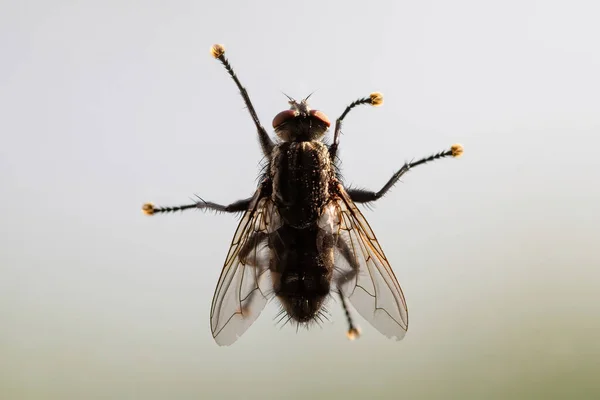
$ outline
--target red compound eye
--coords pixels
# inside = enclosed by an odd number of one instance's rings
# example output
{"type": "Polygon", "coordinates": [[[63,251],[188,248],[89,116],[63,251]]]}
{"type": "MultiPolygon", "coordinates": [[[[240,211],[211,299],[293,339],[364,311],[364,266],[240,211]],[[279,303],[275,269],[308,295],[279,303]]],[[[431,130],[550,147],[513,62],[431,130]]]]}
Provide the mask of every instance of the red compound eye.
{"type": "Polygon", "coordinates": [[[327,126],[328,128],[330,125],[330,121],[328,117],[322,112],[318,110],[311,110],[310,113],[311,116],[317,119],[327,126]]]}
{"type": "Polygon", "coordinates": [[[286,110],[277,114],[273,120],[272,124],[274,129],[275,128],[276,128],[282,124],[296,117],[296,112],[293,110],[286,110]]]}

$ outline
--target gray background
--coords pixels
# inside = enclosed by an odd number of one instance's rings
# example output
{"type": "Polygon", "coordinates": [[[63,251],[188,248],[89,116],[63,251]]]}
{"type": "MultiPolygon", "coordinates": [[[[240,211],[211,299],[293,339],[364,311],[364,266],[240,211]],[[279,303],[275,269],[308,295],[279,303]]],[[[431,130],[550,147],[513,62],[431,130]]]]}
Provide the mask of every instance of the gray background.
{"type": "Polygon", "coordinates": [[[0,10],[0,397],[4,399],[263,398],[591,398],[600,396],[600,295],[599,208],[600,50],[599,5],[593,1],[428,1],[336,2],[64,1],[3,1],[0,10]],[[342,312],[332,303],[332,322],[306,332],[274,326],[275,305],[270,305],[243,337],[231,347],[218,348],[210,334],[208,317],[213,290],[237,222],[234,217],[196,212],[147,218],[139,210],[144,201],[179,205],[195,192],[212,201],[229,202],[252,194],[261,157],[252,123],[230,78],[208,52],[211,44],[223,42],[266,127],[276,113],[288,107],[281,90],[299,99],[317,89],[310,102],[334,120],[349,102],[378,89],[386,96],[383,108],[361,107],[348,116],[340,152],[347,183],[378,189],[405,160],[443,150],[456,141],[465,145],[465,156],[416,168],[372,211],[365,211],[406,293],[410,315],[410,330],[402,342],[389,341],[359,318],[364,337],[349,343],[342,312]]]}

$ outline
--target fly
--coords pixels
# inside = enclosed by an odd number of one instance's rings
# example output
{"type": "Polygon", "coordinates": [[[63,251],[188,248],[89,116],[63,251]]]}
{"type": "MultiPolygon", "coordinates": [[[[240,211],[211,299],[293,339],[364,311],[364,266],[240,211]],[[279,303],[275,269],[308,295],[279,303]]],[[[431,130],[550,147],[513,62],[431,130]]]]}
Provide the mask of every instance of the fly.
{"type": "Polygon", "coordinates": [[[408,327],[408,311],[402,290],[374,233],[355,203],[371,203],[383,197],[407,171],[417,166],[440,158],[461,156],[463,147],[455,143],[450,149],[403,165],[379,191],[344,188],[339,172],[337,154],[343,120],[354,107],[364,104],[378,106],[383,103],[383,96],[376,92],[351,103],[336,121],[332,144],[326,145],[322,140],[331,123],[324,113],[309,106],[306,99],[299,101],[289,97],[290,108],[276,115],[272,124],[277,138],[273,140],[261,124],[246,90],[241,84],[227,59],[223,45],[212,45],[211,54],[222,63],[239,90],[257,129],[259,140],[266,162],[258,187],[252,196],[227,205],[202,200],[189,204],[170,207],[157,207],[150,203],[143,204],[142,211],[148,215],[195,209],[242,214],[241,219],[230,246],[212,301],[210,319],[212,335],[219,345],[231,345],[248,329],[271,299],[276,298],[282,306],[280,314],[282,322],[292,321],[305,326],[326,317],[325,302],[334,294],[340,298],[348,323],[347,336],[352,340],[360,335],[350,313],[348,302],[375,328],[387,337],[403,339],[408,327]]]}

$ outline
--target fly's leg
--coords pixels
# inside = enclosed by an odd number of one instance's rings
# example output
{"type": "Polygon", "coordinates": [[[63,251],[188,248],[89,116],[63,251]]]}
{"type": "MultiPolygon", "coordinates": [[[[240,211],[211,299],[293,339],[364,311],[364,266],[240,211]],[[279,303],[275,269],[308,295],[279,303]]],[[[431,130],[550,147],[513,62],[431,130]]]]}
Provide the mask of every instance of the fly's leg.
{"type": "Polygon", "coordinates": [[[342,305],[348,322],[349,328],[347,332],[347,336],[349,340],[354,340],[360,337],[360,332],[359,328],[354,325],[346,301],[346,300],[341,292],[339,295],[341,300],[342,305]]]}
{"type": "Polygon", "coordinates": [[[333,162],[337,154],[337,150],[339,145],[339,138],[341,133],[342,121],[350,111],[355,107],[362,104],[369,104],[374,106],[378,106],[383,104],[383,95],[378,92],[374,92],[367,97],[356,100],[346,107],[345,111],[342,114],[336,121],[333,143],[329,147],[330,158],[333,162]]]}
{"type": "Polygon", "coordinates": [[[338,277],[336,283],[343,308],[347,319],[348,327],[347,335],[348,339],[353,340],[360,337],[360,330],[354,323],[343,293],[342,286],[350,282],[355,279],[359,271],[359,265],[350,248],[344,240],[339,239],[336,246],[340,254],[346,261],[351,268],[351,270],[345,272],[338,277]]]}
{"type": "Polygon", "coordinates": [[[211,52],[212,56],[221,62],[235,83],[240,92],[240,93],[257,129],[260,143],[264,154],[267,158],[271,154],[274,144],[268,135],[265,129],[261,124],[247,91],[241,84],[237,76],[233,70],[229,62],[225,56],[225,49],[223,45],[216,44],[211,47],[211,52]]]}
{"type": "Polygon", "coordinates": [[[348,189],[347,192],[354,203],[368,203],[376,201],[385,195],[399,180],[404,174],[413,168],[422,164],[450,156],[455,157],[459,157],[463,152],[463,148],[460,144],[455,144],[448,150],[420,159],[417,161],[406,163],[395,173],[383,187],[377,192],[359,189],[348,189]]]}
{"type": "Polygon", "coordinates": [[[339,276],[336,282],[337,287],[341,292],[341,287],[355,279],[359,271],[359,265],[348,244],[343,239],[338,239],[336,246],[338,250],[342,256],[352,269],[345,272],[339,276]]]}
{"type": "Polygon", "coordinates": [[[218,212],[234,213],[243,212],[249,208],[252,198],[249,198],[237,201],[228,205],[223,205],[211,202],[207,202],[200,198],[197,202],[190,204],[165,207],[157,207],[151,203],[145,203],[142,207],[142,212],[148,215],[152,215],[160,213],[167,213],[191,209],[212,210],[218,212]]]}
{"type": "MultiPolygon", "coordinates": [[[[251,234],[239,251],[238,257],[244,268],[248,267],[253,269],[253,273],[255,276],[255,281],[258,285],[261,275],[266,272],[268,268],[261,270],[257,268],[258,264],[257,255],[256,253],[258,248],[268,237],[267,233],[258,231],[251,234]]],[[[244,298],[240,298],[240,312],[242,316],[248,312],[251,304],[256,295],[257,291],[261,291],[258,286],[253,290],[244,298]]]]}
{"type": "Polygon", "coordinates": [[[256,251],[262,243],[267,240],[268,234],[262,231],[258,231],[251,234],[240,249],[238,256],[239,259],[243,265],[249,265],[255,267],[258,263],[256,257],[256,251]],[[254,250],[254,254],[250,254],[253,252],[254,250]]]}

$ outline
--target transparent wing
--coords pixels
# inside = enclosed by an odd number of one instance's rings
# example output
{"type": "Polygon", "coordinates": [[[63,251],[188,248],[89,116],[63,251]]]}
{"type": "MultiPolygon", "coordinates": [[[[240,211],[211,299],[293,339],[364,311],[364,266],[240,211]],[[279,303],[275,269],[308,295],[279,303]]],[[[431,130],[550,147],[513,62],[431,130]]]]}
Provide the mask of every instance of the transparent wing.
{"type": "Polygon", "coordinates": [[[248,210],[243,216],[234,235],[222,272],[215,290],[211,308],[211,328],[214,339],[220,345],[229,345],[235,342],[250,326],[260,314],[269,300],[273,295],[272,283],[269,267],[270,249],[268,245],[268,235],[280,227],[281,223],[275,207],[269,198],[261,198],[260,188],[255,194],[248,210]]]}
{"type": "Polygon", "coordinates": [[[338,244],[335,257],[336,263],[335,273],[341,285],[342,294],[346,297],[359,313],[364,318],[381,333],[390,338],[395,337],[397,341],[403,339],[408,327],[408,313],[405,299],[400,286],[382,249],[376,237],[365,218],[340,184],[340,199],[331,205],[334,218],[334,229],[337,228],[338,235],[338,244]]]}

